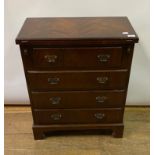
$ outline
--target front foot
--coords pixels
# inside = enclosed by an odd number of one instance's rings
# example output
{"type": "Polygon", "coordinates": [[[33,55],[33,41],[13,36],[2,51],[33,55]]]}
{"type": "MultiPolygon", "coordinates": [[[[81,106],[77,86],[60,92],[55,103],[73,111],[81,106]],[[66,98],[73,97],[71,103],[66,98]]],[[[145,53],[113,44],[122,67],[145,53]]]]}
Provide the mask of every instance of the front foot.
{"type": "Polygon", "coordinates": [[[46,137],[44,132],[37,129],[33,128],[33,133],[35,141],[36,140],[41,140],[45,138],[46,137]]]}
{"type": "Polygon", "coordinates": [[[116,127],[113,129],[113,133],[112,134],[114,138],[122,138],[123,137],[124,127],[125,126],[118,126],[120,127],[116,127]]]}

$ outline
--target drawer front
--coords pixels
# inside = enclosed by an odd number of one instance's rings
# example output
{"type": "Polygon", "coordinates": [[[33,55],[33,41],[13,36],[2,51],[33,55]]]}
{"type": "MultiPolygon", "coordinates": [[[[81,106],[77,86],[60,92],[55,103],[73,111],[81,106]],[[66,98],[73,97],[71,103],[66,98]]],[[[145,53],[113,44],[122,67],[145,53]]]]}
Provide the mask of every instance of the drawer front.
{"type": "Polygon", "coordinates": [[[121,123],[122,121],[123,115],[123,111],[121,108],[117,108],[115,109],[111,109],[97,110],[99,109],[91,110],[78,109],[74,110],[68,109],[62,110],[58,109],[52,110],[34,110],[35,125],[36,124],[53,124],[72,123],[121,123]]]}
{"type": "Polygon", "coordinates": [[[37,48],[29,49],[30,51],[25,56],[24,51],[26,50],[23,50],[23,56],[26,66],[26,67],[30,68],[43,69],[45,68],[49,70],[50,68],[55,69],[67,69],[65,68],[74,69],[83,69],[108,68],[112,67],[115,68],[120,66],[122,62],[123,51],[123,47],[98,47],[86,48],[82,47],[84,48],[37,48]]]}
{"type": "Polygon", "coordinates": [[[97,48],[68,48],[64,49],[64,65],[68,67],[82,68],[85,67],[96,67],[100,68],[105,67],[118,67],[121,65],[122,59],[122,48],[120,47],[103,47],[99,48],[99,47],[97,48]]]}
{"type": "Polygon", "coordinates": [[[37,109],[42,109],[57,108],[55,109],[62,108],[95,108],[114,107],[119,107],[123,106],[125,97],[125,92],[120,90],[121,91],[68,91],[66,92],[62,91],[44,92],[33,92],[31,93],[32,99],[33,107],[37,109]]]}
{"type": "Polygon", "coordinates": [[[125,71],[114,71],[108,72],[102,71],[104,72],[99,71],[89,72],[90,71],[84,72],[76,72],[78,71],[71,72],[67,71],[65,72],[53,72],[49,73],[45,72],[38,72],[34,73],[30,72],[27,75],[30,86],[32,90],[48,91],[53,90],[90,90],[115,89],[122,89],[126,87],[128,74],[127,73],[129,72],[125,71]]]}

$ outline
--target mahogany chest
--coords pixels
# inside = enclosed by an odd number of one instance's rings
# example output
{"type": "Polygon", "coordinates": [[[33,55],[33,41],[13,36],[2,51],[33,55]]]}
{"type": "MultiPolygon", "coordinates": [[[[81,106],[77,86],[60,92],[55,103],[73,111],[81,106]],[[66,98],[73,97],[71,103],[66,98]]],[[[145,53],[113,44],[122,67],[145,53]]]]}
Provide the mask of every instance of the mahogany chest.
{"type": "Polygon", "coordinates": [[[24,23],[16,39],[16,44],[19,44],[24,67],[25,75],[30,99],[33,118],[33,131],[35,139],[43,139],[46,132],[60,130],[69,130],[108,129],[112,130],[112,135],[115,137],[123,137],[123,118],[128,86],[131,65],[134,47],[134,44],[138,42],[138,37],[131,25],[127,17],[100,17],[62,18],[58,18],[27,18],[24,23]]]}

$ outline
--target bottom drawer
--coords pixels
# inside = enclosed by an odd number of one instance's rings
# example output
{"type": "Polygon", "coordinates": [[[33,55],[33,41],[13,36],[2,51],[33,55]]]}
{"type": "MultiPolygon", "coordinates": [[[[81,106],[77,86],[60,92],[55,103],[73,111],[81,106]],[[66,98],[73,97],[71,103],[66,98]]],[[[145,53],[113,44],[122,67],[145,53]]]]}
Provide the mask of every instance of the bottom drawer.
{"type": "Polygon", "coordinates": [[[125,92],[126,91],[121,90],[117,90],[115,91],[63,91],[43,92],[34,92],[30,93],[32,94],[33,107],[36,109],[59,109],[80,108],[104,108],[106,107],[119,108],[123,106],[124,106],[125,92]]]}
{"type": "Polygon", "coordinates": [[[34,112],[34,123],[37,124],[53,124],[72,123],[121,123],[123,118],[123,110],[120,108],[114,108],[112,109],[93,109],[95,110],[87,109],[89,110],[81,109],[67,109],[63,110],[59,109],[51,110],[41,110],[35,109],[34,112]]]}

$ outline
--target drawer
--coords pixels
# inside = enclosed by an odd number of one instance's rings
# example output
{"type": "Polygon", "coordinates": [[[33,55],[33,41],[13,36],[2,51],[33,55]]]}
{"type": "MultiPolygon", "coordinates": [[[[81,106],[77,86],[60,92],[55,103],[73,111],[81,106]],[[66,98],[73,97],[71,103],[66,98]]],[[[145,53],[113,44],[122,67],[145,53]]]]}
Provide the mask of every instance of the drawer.
{"type": "Polygon", "coordinates": [[[64,49],[64,65],[68,67],[83,68],[95,67],[99,68],[108,67],[118,67],[121,65],[122,59],[122,47],[97,47],[95,48],[68,48],[64,49]]]}
{"type": "Polygon", "coordinates": [[[125,97],[125,91],[121,90],[116,90],[118,91],[62,91],[44,92],[33,92],[31,93],[32,99],[33,107],[37,109],[42,109],[57,108],[55,109],[62,108],[95,108],[114,107],[119,107],[123,106],[125,97]]]}
{"type": "Polygon", "coordinates": [[[53,90],[90,90],[113,89],[122,89],[126,87],[127,83],[128,72],[125,70],[121,71],[85,71],[81,72],[75,71],[67,71],[43,72],[30,72],[27,75],[30,86],[32,90],[48,91],[53,90]]]}
{"type": "Polygon", "coordinates": [[[85,47],[81,48],[33,48],[29,54],[23,56],[23,57],[25,61],[26,67],[30,67],[39,69],[43,69],[45,68],[50,71],[50,68],[55,69],[90,69],[95,68],[93,69],[100,68],[98,69],[108,68],[112,67],[115,68],[120,66],[122,62],[123,52],[123,48],[121,47],[85,47]]]}
{"type": "Polygon", "coordinates": [[[73,123],[121,123],[123,118],[123,110],[120,108],[116,108],[114,109],[102,109],[104,110],[96,109],[92,110],[88,109],[87,110],[81,109],[72,110],[70,109],[60,110],[62,109],[48,110],[36,110],[35,108],[34,112],[35,124],[52,124],[73,123]]]}

